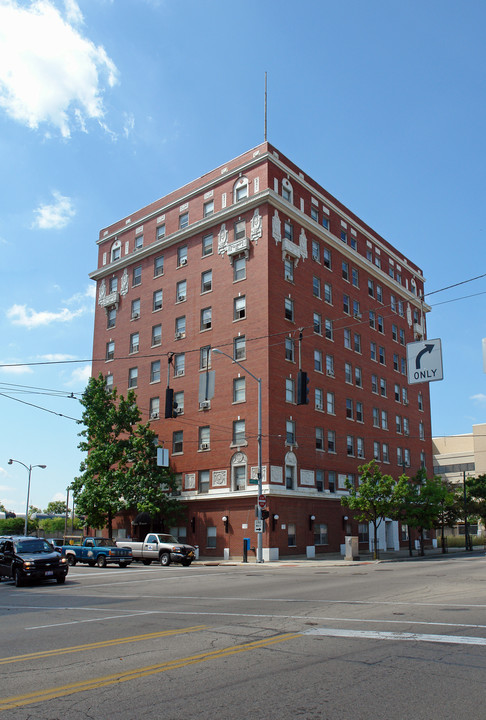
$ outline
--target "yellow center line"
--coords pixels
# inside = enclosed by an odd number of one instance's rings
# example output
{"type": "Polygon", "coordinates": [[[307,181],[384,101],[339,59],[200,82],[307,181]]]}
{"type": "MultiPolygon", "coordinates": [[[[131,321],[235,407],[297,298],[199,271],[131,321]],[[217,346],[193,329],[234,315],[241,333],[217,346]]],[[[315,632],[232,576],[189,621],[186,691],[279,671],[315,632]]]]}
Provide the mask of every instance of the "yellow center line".
{"type": "Polygon", "coordinates": [[[121,672],[90,680],[82,681],[48,689],[11,697],[0,700],[0,711],[19,707],[65,696],[80,692],[102,688],[164,672],[211,660],[215,660],[237,654],[273,645],[282,642],[301,637],[302,633],[287,633],[276,637],[264,639],[216,650],[208,651],[203,653],[140,668],[129,671],[121,672]]]}
{"type": "Polygon", "coordinates": [[[169,630],[108,640],[63,648],[59,648],[4,658],[0,659],[0,665],[9,664],[34,659],[39,659],[43,658],[88,650],[97,649],[125,643],[130,643],[186,633],[199,631],[209,628],[205,625],[201,625],[175,630],[169,630]]]}

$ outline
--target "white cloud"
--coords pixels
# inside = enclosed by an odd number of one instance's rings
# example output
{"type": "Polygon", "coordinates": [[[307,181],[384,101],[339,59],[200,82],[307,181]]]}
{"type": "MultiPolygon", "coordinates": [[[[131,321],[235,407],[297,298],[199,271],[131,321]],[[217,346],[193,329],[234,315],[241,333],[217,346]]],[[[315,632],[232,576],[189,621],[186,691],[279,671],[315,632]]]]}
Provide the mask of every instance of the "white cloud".
{"type": "Polygon", "coordinates": [[[84,388],[87,384],[91,375],[91,365],[89,364],[82,367],[76,368],[72,373],[70,382],[65,385],[71,386],[73,383],[82,384],[84,388]]]}
{"type": "Polygon", "coordinates": [[[37,217],[33,224],[33,228],[42,229],[60,229],[65,227],[75,215],[75,210],[72,201],[69,197],[61,195],[58,191],[53,191],[54,203],[41,205],[35,210],[37,217]]]}
{"type": "Polygon", "coordinates": [[[97,46],[80,32],[82,15],[76,0],[65,0],[65,18],[51,0],[33,0],[27,8],[22,0],[0,0],[0,105],[11,118],[35,130],[44,122],[58,129],[63,137],[69,138],[73,127],[86,131],[86,122],[93,119],[101,123],[104,116],[102,96],[106,86],[112,87],[117,81],[117,68],[102,46],[97,46]]]}
{"type": "Polygon", "coordinates": [[[64,308],[57,312],[41,311],[36,311],[24,305],[18,305],[16,304],[7,310],[7,318],[11,320],[14,325],[18,325],[30,329],[41,327],[60,322],[63,323],[70,322],[84,313],[84,309],[79,309],[74,311],[64,308]]]}
{"type": "Polygon", "coordinates": [[[94,309],[94,305],[90,302],[95,299],[96,295],[96,284],[91,284],[86,287],[84,291],[76,293],[67,299],[62,301],[69,305],[83,303],[88,299],[90,301],[89,306],[90,309],[94,309]]]}
{"type": "Polygon", "coordinates": [[[77,359],[73,356],[68,354],[56,353],[58,354],[52,353],[54,354],[48,354],[39,356],[39,359],[44,361],[51,362],[62,362],[77,359]]]}
{"type": "Polygon", "coordinates": [[[470,397],[470,399],[478,403],[479,404],[486,404],[486,395],[482,393],[478,393],[470,397]]]}

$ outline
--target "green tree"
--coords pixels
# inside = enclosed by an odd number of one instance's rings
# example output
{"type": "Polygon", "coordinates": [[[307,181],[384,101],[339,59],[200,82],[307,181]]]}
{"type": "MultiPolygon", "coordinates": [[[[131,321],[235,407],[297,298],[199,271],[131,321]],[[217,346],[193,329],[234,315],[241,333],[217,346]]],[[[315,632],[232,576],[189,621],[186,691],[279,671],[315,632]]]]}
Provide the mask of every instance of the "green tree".
{"type": "Polygon", "coordinates": [[[422,469],[410,480],[402,509],[402,519],[410,527],[416,528],[420,535],[420,554],[424,556],[423,534],[425,530],[430,530],[438,526],[444,505],[448,500],[450,492],[440,477],[427,478],[426,469],[422,469]]]}
{"type": "Polygon", "coordinates": [[[31,516],[37,513],[42,513],[42,510],[39,508],[33,505],[29,505],[28,515],[29,519],[33,517],[31,516]]]}
{"type": "Polygon", "coordinates": [[[135,432],[130,437],[130,444],[128,452],[129,465],[121,480],[120,489],[128,507],[135,508],[140,512],[145,512],[153,517],[160,515],[169,523],[174,520],[181,511],[181,504],[174,495],[177,485],[174,474],[167,468],[158,466],[156,460],[156,436],[149,423],[137,425],[135,432]]]}
{"type": "Polygon", "coordinates": [[[453,527],[464,514],[464,501],[462,488],[456,484],[443,480],[442,481],[448,491],[442,501],[440,514],[438,518],[441,532],[441,537],[442,553],[446,552],[444,532],[445,527],[453,527]]]}
{"type": "Polygon", "coordinates": [[[118,396],[115,388],[110,392],[107,388],[102,373],[96,378],[91,378],[81,399],[84,409],[81,422],[86,427],[78,434],[83,438],[77,447],[88,454],[80,466],[81,473],[72,484],[77,511],[86,516],[86,524],[93,527],[107,527],[110,539],[112,536],[112,522],[115,514],[127,506],[120,489],[124,486],[124,476],[127,471],[129,459],[130,437],[133,432],[133,428],[140,419],[140,413],[136,404],[136,396],[130,389],[125,400],[122,395],[118,396]]]}
{"type": "Polygon", "coordinates": [[[44,512],[50,514],[65,514],[67,509],[67,505],[65,501],[50,501],[47,506],[44,512]]]}
{"type": "Polygon", "coordinates": [[[378,558],[378,529],[382,521],[388,517],[392,518],[397,517],[407,491],[407,478],[403,475],[396,482],[391,475],[381,473],[377,461],[373,460],[358,468],[360,475],[360,483],[357,488],[351,483],[347,483],[349,495],[341,498],[342,505],[348,507],[355,512],[358,520],[372,524],[374,533],[374,558],[378,558]]]}
{"type": "Polygon", "coordinates": [[[473,515],[479,517],[484,525],[486,525],[486,474],[483,474],[476,477],[468,477],[466,481],[466,507],[467,515],[469,516],[473,515]]]}

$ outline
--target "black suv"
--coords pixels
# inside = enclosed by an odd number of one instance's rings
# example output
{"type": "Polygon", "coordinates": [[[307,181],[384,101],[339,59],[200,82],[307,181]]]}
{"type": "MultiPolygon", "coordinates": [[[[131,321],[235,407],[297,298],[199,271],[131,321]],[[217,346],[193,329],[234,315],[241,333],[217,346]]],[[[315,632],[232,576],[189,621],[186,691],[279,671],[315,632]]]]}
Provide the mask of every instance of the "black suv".
{"type": "Polygon", "coordinates": [[[61,556],[58,552],[53,551],[52,545],[45,540],[40,538],[21,536],[1,536],[0,541],[0,578],[5,577],[14,580],[16,586],[20,586],[30,580],[36,580],[55,579],[59,584],[64,583],[68,570],[68,564],[66,558],[61,556]]]}

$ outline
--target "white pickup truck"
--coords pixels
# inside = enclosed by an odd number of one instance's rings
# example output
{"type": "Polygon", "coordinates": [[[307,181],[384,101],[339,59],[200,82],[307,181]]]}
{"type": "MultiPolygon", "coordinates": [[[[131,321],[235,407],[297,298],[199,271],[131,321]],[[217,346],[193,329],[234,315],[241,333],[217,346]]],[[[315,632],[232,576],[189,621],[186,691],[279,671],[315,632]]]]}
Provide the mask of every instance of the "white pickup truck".
{"type": "Polygon", "coordinates": [[[154,533],[149,533],[143,542],[137,542],[125,540],[116,540],[117,547],[131,549],[133,560],[141,560],[143,564],[148,565],[153,561],[157,561],[163,566],[168,566],[172,562],[179,563],[186,567],[190,565],[195,558],[195,549],[193,546],[179,542],[176,538],[168,534],[154,533]]]}

